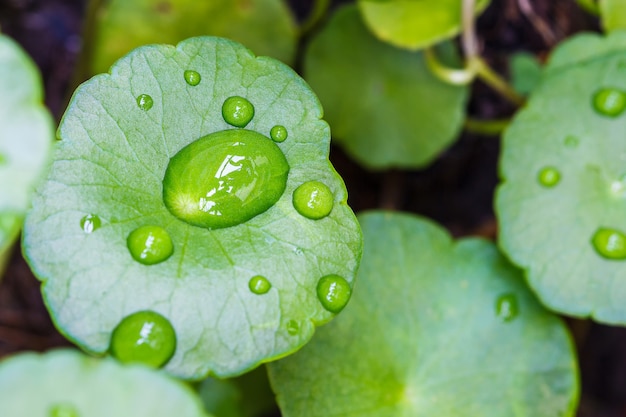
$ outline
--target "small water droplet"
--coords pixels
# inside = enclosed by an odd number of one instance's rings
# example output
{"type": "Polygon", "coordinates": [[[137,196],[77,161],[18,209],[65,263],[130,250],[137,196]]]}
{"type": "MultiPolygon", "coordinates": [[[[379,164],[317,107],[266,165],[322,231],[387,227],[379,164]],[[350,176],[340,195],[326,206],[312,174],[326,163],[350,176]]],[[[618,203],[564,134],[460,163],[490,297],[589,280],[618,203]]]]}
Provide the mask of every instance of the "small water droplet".
{"type": "Polygon", "coordinates": [[[561,178],[561,174],[556,168],[552,167],[545,167],[540,170],[537,178],[540,184],[545,187],[553,187],[559,183],[561,178]]]}
{"type": "Polygon", "coordinates": [[[134,362],[142,363],[155,368],[159,368],[168,362],[175,352],[176,346],[176,336],[175,331],[169,320],[154,311],[146,310],[133,313],[121,320],[112,333],[110,347],[110,353],[120,361],[125,363],[134,362]]]}
{"type": "Polygon", "coordinates": [[[286,186],[289,169],[288,162],[279,147],[272,141],[260,133],[245,129],[229,129],[210,134],[199,139],[186,146],[170,159],[163,181],[163,201],[168,210],[176,217],[192,225],[209,229],[223,228],[239,225],[268,210],[282,197],[286,186]]]}
{"type": "Polygon", "coordinates": [[[621,114],[626,108],[626,93],[616,88],[602,88],[595,93],[593,97],[593,108],[602,115],[611,117],[615,117],[621,114]]]}
{"type": "Polygon", "coordinates": [[[610,192],[613,196],[622,198],[626,196],[626,174],[623,174],[620,178],[611,182],[610,187],[610,192]]]}
{"type": "Polygon", "coordinates": [[[154,102],[151,96],[146,94],[141,94],[136,99],[138,107],[142,110],[146,111],[150,110],[153,106],[154,102]]]}
{"type": "Polygon", "coordinates": [[[63,403],[65,404],[57,404],[52,406],[49,411],[49,417],[79,417],[79,414],[75,407],[69,404],[63,403]]]}
{"type": "Polygon", "coordinates": [[[318,282],[316,290],[318,298],[324,308],[333,313],[339,313],[347,304],[351,296],[351,288],[348,282],[343,277],[336,275],[328,275],[321,278],[318,282]]]}
{"type": "Polygon", "coordinates": [[[101,227],[101,220],[98,215],[89,214],[85,216],[80,220],[80,227],[84,232],[89,234],[95,231],[101,227]]]}
{"type": "Polygon", "coordinates": [[[173,251],[173,245],[169,233],[164,229],[158,226],[147,225],[138,228],[132,231],[128,236],[127,241],[127,245],[131,255],[136,261],[146,265],[153,265],[164,261],[172,255],[173,251]]]}
{"type": "Polygon", "coordinates": [[[496,314],[502,321],[508,322],[514,319],[518,316],[519,312],[518,300],[515,294],[511,293],[507,293],[499,296],[496,301],[496,314]]]}
{"type": "Polygon", "coordinates": [[[578,137],[571,135],[569,135],[565,137],[564,142],[565,146],[569,147],[570,148],[575,148],[579,145],[579,141],[580,142],[578,137]]]}
{"type": "Polygon", "coordinates": [[[238,96],[233,96],[226,99],[222,107],[222,114],[225,121],[232,126],[243,128],[253,119],[255,112],[254,105],[245,98],[238,96]]]}
{"type": "Polygon", "coordinates": [[[626,235],[619,231],[611,228],[606,228],[600,227],[594,234],[591,241],[594,248],[599,255],[605,258],[615,260],[622,260],[626,259],[626,235]]]}
{"type": "Polygon", "coordinates": [[[286,328],[287,328],[287,332],[291,335],[296,335],[298,334],[300,330],[300,326],[297,321],[293,320],[288,320],[286,328]]]}
{"type": "Polygon", "coordinates": [[[261,295],[267,293],[271,288],[271,283],[263,276],[258,275],[251,278],[248,285],[251,292],[261,295]]]}
{"type": "Polygon", "coordinates": [[[288,135],[287,129],[283,126],[279,125],[275,125],[270,131],[270,138],[276,142],[282,142],[287,139],[288,135]]]}
{"type": "Polygon", "coordinates": [[[192,70],[186,70],[184,73],[184,78],[187,84],[191,85],[192,86],[196,86],[200,83],[201,79],[201,75],[196,71],[192,70]]]}
{"type": "Polygon", "coordinates": [[[326,217],[332,210],[334,203],[334,195],[328,186],[318,181],[310,181],[301,185],[294,191],[292,201],[294,207],[302,216],[316,220],[326,217]]]}

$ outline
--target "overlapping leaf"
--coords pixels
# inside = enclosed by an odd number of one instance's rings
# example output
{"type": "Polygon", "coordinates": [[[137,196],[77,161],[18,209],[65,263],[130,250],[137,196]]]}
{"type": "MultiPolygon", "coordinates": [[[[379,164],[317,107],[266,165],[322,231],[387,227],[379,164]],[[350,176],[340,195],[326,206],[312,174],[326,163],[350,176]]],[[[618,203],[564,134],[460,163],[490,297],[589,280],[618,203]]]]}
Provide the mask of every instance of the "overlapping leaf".
{"type": "Polygon", "coordinates": [[[413,216],[380,212],[360,215],[365,242],[363,259],[353,300],[336,320],[320,329],[312,341],[296,354],[268,365],[272,384],[284,417],[306,417],[352,415],[375,417],[419,416],[430,417],[573,416],[578,395],[576,360],[566,329],[559,319],[543,309],[525,286],[520,272],[509,264],[491,243],[477,239],[464,239],[455,243],[439,226],[413,216]]]}
{"type": "Polygon", "coordinates": [[[563,313],[579,316],[591,316],[599,321],[626,324],[626,261],[619,258],[620,233],[626,232],[626,181],[625,176],[626,143],[624,139],[626,116],[620,108],[626,87],[626,34],[616,32],[607,37],[587,34],[578,36],[559,47],[549,61],[541,85],[534,91],[526,108],[520,112],[504,136],[500,168],[502,181],[497,194],[496,208],[500,227],[500,245],[515,263],[526,269],[528,281],[546,306],[563,313]],[[607,229],[617,233],[606,234],[607,229]],[[607,258],[606,250],[612,251],[607,258]]]}
{"type": "MultiPolygon", "coordinates": [[[[400,50],[377,40],[364,28],[355,6],[347,6],[338,10],[327,25],[311,43],[305,57],[305,77],[319,96],[325,109],[327,119],[333,130],[333,137],[354,159],[371,168],[402,167],[420,167],[429,163],[455,140],[461,128],[465,113],[464,108],[467,96],[467,88],[448,85],[437,79],[428,69],[422,54],[400,50]]],[[[441,50],[443,60],[454,61],[455,55],[450,44],[441,50]]]]}
{"type": "Polygon", "coordinates": [[[45,300],[59,329],[87,351],[106,352],[112,331],[123,318],[138,310],[152,310],[169,319],[177,336],[177,349],[165,369],[178,376],[197,379],[207,375],[232,376],[298,349],[311,338],[316,324],[324,323],[335,316],[323,307],[315,291],[319,278],[335,273],[351,283],[360,258],[361,238],[358,223],[346,203],[347,195],[343,182],[328,161],[330,133],[317,98],[293,71],[273,58],[256,57],[242,45],[219,38],[201,37],[185,41],[176,46],[155,45],[139,48],[116,63],[110,74],[96,76],[77,90],[62,121],[49,179],[40,187],[25,226],[24,250],[34,272],[42,281],[45,300]],[[255,107],[255,117],[245,128],[268,137],[273,126],[284,125],[289,137],[277,145],[290,167],[284,193],[271,208],[242,224],[214,230],[193,226],[173,216],[163,203],[163,177],[171,157],[185,146],[208,134],[234,128],[226,123],[220,110],[228,96],[245,96],[255,107]],[[161,263],[146,266],[132,258],[126,239],[133,230],[147,225],[163,227],[173,242],[173,255],[161,263]],[[315,221],[298,214],[292,203],[292,192],[305,181],[322,181],[332,194],[332,210],[328,216],[315,221]],[[249,289],[249,281],[263,275],[272,285],[266,293],[256,294],[249,289]],[[196,71],[201,80],[197,85],[186,83],[185,71],[196,71]]]}
{"type": "Polygon", "coordinates": [[[56,350],[42,355],[33,353],[23,353],[0,362],[0,414],[4,417],[45,416],[58,417],[101,417],[122,416],[145,417],[210,417],[204,411],[198,397],[186,386],[157,372],[138,366],[123,366],[111,359],[102,360],[87,357],[73,350],[56,350]]]}

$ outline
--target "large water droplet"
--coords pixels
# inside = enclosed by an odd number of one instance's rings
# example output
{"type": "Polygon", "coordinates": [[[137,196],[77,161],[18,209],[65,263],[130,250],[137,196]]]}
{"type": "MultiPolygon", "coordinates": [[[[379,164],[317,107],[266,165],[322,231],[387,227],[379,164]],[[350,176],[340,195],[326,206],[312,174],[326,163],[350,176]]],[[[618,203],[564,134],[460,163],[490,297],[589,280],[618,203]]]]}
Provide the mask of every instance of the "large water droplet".
{"type": "Polygon", "coordinates": [[[579,144],[580,141],[578,137],[571,135],[569,135],[565,137],[564,142],[565,146],[569,147],[570,148],[576,148],[579,144]]]}
{"type": "Polygon", "coordinates": [[[622,113],[626,108],[626,93],[616,88],[602,88],[594,94],[592,102],[595,110],[602,115],[612,117],[616,117],[622,113]]]}
{"type": "Polygon", "coordinates": [[[176,346],[176,334],[170,322],[160,314],[153,311],[146,310],[134,313],[124,318],[113,331],[109,348],[112,355],[122,362],[139,362],[155,368],[159,368],[168,362],[175,352],[176,346]]]}
{"type": "Polygon", "coordinates": [[[101,220],[98,215],[90,214],[84,216],[80,221],[80,226],[82,230],[86,233],[91,233],[95,231],[101,227],[101,220]]]}
{"type": "Polygon", "coordinates": [[[153,265],[164,261],[172,255],[173,251],[173,244],[169,234],[166,230],[158,226],[147,225],[137,228],[130,233],[127,239],[127,245],[131,255],[137,261],[145,265],[153,265]]]}
{"type": "Polygon", "coordinates": [[[256,294],[264,294],[268,292],[271,288],[271,283],[263,276],[258,275],[253,277],[249,280],[249,287],[250,291],[256,294]]]}
{"type": "Polygon", "coordinates": [[[56,404],[51,407],[49,411],[49,417],[79,417],[79,414],[75,407],[69,404],[56,404]]]}
{"type": "Polygon", "coordinates": [[[349,300],[351,295],[351,288],[348,282],[343,277],[336,275],[328,275],[321,278],[318,282],[316,290],[319,301],[325,309],[333,313],[338,313],[345,307],[349,300]]]}
{"type": "Polygon", "coordinates": [[[282,142],[287,139],[288,135],[287,129],[283,126],[279,125],[275,125],[270,131],[270,137],[276,142],[282,142]]]}
{"type": "Polygon", "coordinates": [[[254,107],[250,101],[245,98],[238,96],[233,96],[226,99],[222,107],[222,114],[225,121],[232,126],[243,128],[251,121],[255,113],[254,107]]]}
{"type": "Polygon", "coordinates": [[[286,327],[287,331],[290,335],[296,335],[298,334],[300,330],[300,326],[298,322],[294,320],[289,320],[287,323],[286,327]]]}
{"type": "Polygon", "coordinates": [[[228,227],[240,224],[266,211],[278,201],[285,189],[289,167],[286,159],[280,148],[265,136],[253,131],[241,129],[232,129],[214,133],[199,139],[185,147],[172,157],[166,170],[163,182],[163,197],[165,205],[174,216],[192,225],[211,229],[228,227]]]}
{"type": "Polygon", "coordinates": [[[295,209],[302,215],[311,219],[320,219],[327,216],[332,210],[334,203],[334,196],[331,190],[324,184],[318,181],[310,181],[301,185],[294,191],[292,201],[295,209]]]}
{"type": "Polygon", "coordinates": [[[146,111],[150,110],[153,106],[154,102],[151,96],[146,94],[141,94],[136,99],[138,107],[142,110],[146,111]]]}
{"type": "Polygon", "coordinates": [[[542,186],[547,187],[553,187],[559,183],[561,178],[561,174],[556,168],[552,167],[544,167],[539,171],[537,179],[542,186]]]}
{"type": "Polygon", "coordinates": [[[514,293],[507,293],[499,296],[496,301],[496,315],[502,320],[506,322],[510,321],[514,319],[518,316],[519,312],[519,307],[517,297],[514,293]]]}
{"type": "Polygon", "coordinates": [[[199,84],[201,80],[201,76],[197,71],[191,70],[186,70],[184,73],[184,78],[187,84],[192,85],[190,86],[195,86],[199,84]]]}
{"type": "Polygon", "coordinates": [[[605,258],[615,260],[622,260],[626,259],[626,235],[619,231],[611,228],[599,228],[594,234],[591,241],[594,248],[599,255],[605,258]]]}

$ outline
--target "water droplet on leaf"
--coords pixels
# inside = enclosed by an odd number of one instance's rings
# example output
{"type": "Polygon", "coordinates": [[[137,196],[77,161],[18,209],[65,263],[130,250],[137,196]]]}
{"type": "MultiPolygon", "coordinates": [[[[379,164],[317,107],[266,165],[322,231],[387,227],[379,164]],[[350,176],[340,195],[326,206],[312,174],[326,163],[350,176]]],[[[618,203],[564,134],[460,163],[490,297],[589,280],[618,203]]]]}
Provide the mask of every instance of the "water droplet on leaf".
{"type": "Polygon", "coordinates": [[[201,76],[200,75],[197,71],[191,70],[186,70],[184,73],[184,78],[187,84],[192,85],[190,86],[195,86],[199,84],[201,80],[201,76]]]}
{"type": "Polygon", "coordinates": [[[283,126],[279,125],[275,125],[270,131],[270,138],[276,142],[282,142],[287,139],[288,135],[287,129],[283,126]]]}
{"type": "Polygon", "coordinates": [[[599,255],[605,258],[615,260],[621,260],[626,259],[626,235],[619,231],[611,228],[599,228],[594,234],[591,241],[594,248],[599,255]]]}
{"type": "Polygon", "coordinates": [[[611,182],[610,187],[610,191],[613,196],[618,197],[622,197],[626,196],[626,174],[624,174],[618,179],[611,182]]]}
{"type": "Polygon", "coordinates": [[[242,223],[266,211],[278,201],[285,189],[289,167],[286,159],[280,148],[265,136],[253,131],[241,129],[231,129],[214,133],[199,139],[185,147],[172,157],[166,170],[163,182],[163,197],[165,205],[174,216],[192,225],[210,229],[234,226],[242,223]]]}
{"type": "Polygon", "coordinates": [[[146,310],[134,313],[124,318],[113,331],[111,338],[110,351],[112,355],[122,362],[138,362],[155,368],[159,368],[168,362],[175,352],[176,346],[176,334],[170,322],[160,314],[153,311],[146,310]]]}
{"type": "Polygon", "coordinates": [[[318,298],[324,308],[333,313],[338,313],[345,307],[349,300],[351,295],[351,288],[348,282],[343,277],[336,275],[328,275],[321,278],[318,282],[316,290],[318,298]]]}
{"type": "Polygon", "coordinates": [[[287,328],[287,332],[291,335],[296,335],[298,334],[300,330],[300,326],[297,321],[293,320],[288,320],[286,328],[287,328]]]}
{"type": "Polygon", "coordinates": [[[249,280],[249,287],[250,291],[256,294],[264,294],[268,292],[271,288],[271,283],[263,276],[258,275],[253,277],[249,280]]]}
{"type": "Polygon", "coordinates": [[[254,106],[245,98],[238,96],[232,96],[225,100],[222,107],[222,114],[225,121],[232,126],[243,128],[251,121],[255,113],[254,106]]]}
{"type": "Polygon", "coordinates": [[[510,321],[514,319],[518,316],[519,310],[518,301],[516,295],[512,293],[507,293],[499,296],[496,301],[496,315],[501,319],[506,322],[510,321]]]}
{"type": "Polygon", "coordinates": [[[92,214],[88,214],[81,219],[80,224],[81,229],[86,233],[91,233],[95,231],[101,227],[101,219],[96,215],[92,214]]]}
{"type": "Polygon", "coordinates": [[[51,407],[49,413],[49,417],[79,417],[79,413],[72,405],[66,404],[58,404],[51,407]]]}
{"type": "Polygon", "coordinates": [[[147,225],[137,228],[130,233],[127,239],[127,245],[131,255],[136,261],[146,265],[153,265],[164,261],[172,255],[173,251],[173,244],[168,232],[164,229],[158,226],[147,225]]]}
{"type": "Polygon", "coordinates": [[[552,167],[544,167],[539,171],[538,178],[539,183],[543,186],[548,187],[553,187],[559,183],[561,178],[561,174],[556,168],[552,167]]]}
{"type": "Polygon", "coordinates": [[[578,146],[579,145],[579,141],[578,137],[572,135],[568,135],[567,137],[566,135],[564,142],[565,146],[569,147],[570,148],[574,148],[578,146]]]}
{"type": "Polygon", "coordinates": [[[292,200],[294,207],[301,215],[311,219],[320,219],[327,216],[332,210],[334,202],[334,196],[331,190],[323,183],[316,181],[310,181],[301,185],[294,191],[292,200]]]}
{"type": "Polygon", "coordinates": [[[596,92],[593,97],[593,107],[599,114],[611,117],[615,117],[621,114],[626,108],[626,93],[620,90],[613,88],[603,88],[596,92]]]}
{"type": "Polygon", "coordinates": [[[154,102],[151,96],[146,94],[141,94],[136,99],[138,107],[142,110],[146,111],[150,110],[153,106],[154,102]]]}

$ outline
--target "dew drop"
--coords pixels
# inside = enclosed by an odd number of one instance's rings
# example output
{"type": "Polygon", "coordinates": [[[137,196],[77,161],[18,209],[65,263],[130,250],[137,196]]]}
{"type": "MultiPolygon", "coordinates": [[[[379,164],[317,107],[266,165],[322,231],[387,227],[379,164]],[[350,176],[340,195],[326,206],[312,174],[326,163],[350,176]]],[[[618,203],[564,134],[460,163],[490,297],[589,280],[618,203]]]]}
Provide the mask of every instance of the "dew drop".
{"type": "Polygon", "coordinates": [[[80,227],[85,233],[89,234],[95,231],[101,227],[101,220],[98,215],[89,214],[85,216],[80,220],[80,227]]]}
{"type": "Polygon", "coordinates": [[[343,277],[336,275],[328,275],[321,278],[318,282],[316,290],[318,298],[324,308],[333,313],[338,313],[345,307],[349,300],[351,295],[351,288],[348,282],[343,277]]]}
{"type": "Polygon", "coordinates": [[[142,110],[146,111],[150,110],[153,106],[154,102],[151,96],[146,94],[141,94],[136,99],[138,107],[142,110]]]}
{"type": "Polygon", "coordinates": [[[569,135],[565,137],[564,142],[565,146],[571,148],[576,148],[579,144],[579,138],[575,136],[571,135],[569,135]]]}
{"type": "Polygon", "coordinates": [[[615,260],[622,260],[626,259],[626,235],[619,231],[611,228],[599,228],[594,234],[591,241],[594,248],[599,255],[605,258],[615,260]]]}
{"type": "Polygon", "coordinates": [[[79,414],[75,407],[69,404],[56,404],[50,408],[49,413],[49,417],[79,417],[79,414]]]}
{"type": "Polygon", "coordinates": [[[254,131],[243,129],[231,129],[213,133],[197,140],[185,147],[172,157],[166,170],[163,182],[163,203],[174,216],[192,225],[212,229],[229,227],[241,224],[266,211],[278,201],[285,189],[289,167],[286,158],[278,146],[268,138],[254,131]]]}
{"type": "Polygon", "coordinates": [[[288,135],[287,129],[283,126],[279,125],[275,125],[270,131],[270,138],[276,142],[282,142],[287,139],[288,135]]]}
{"type": "Polygon", "coordinates": [[[334,195],[328,186],[318,181],[310,181],[301,185],[294,191],[292,201],[294,207],[302,216],[316,220],[327,216],[332,210],[334,202],[334,195]]]}
{"type": "Polygon", "coordinates": [[[258,275],[253,277],[249,280],[248,286],[251,292],[255,294],[259,294],[259,295],[267,293],[271,288],[271,283],[263,276],[258,275]]]}
{"type": "Polygon", "coordinates": [[[517,317],[519,312],[518,300],[515,294],[511,293],[507,293],[501,295],[497,298],[495,307],[496,309],[496,314],[498,318],[505,322],[511,321],[517,317]]]}
{"type": "Polygon", "coordinates": [[[243,128],[251,121],[255,113],[254,106],[245,98],[238,96],[233,96],[226,99],[222,107],[222,114],[225,121],[232,126],[243,128]]]}
{"type": "Polygon", "coordinates": [[[153,265],[164,261],[172,255],[173,251],[173,245],[170,236],[166,230],[158,226],[147,225],[138,228],[132,231],[128,236],[127,241],[127,245],[131,255],[136,261],[146,265],[153,265]]]}
{"type": "Polygon", "coordinates": [[[293,320],[288,320],[286,328],[287,328],[287,332],[291,335],[296,335],[298,334],[300,330],[300,326],[297,321],[293,320]]]}
{"type": "Polygon", "coordinates": [[[623,174],[620,178],[611,182],[610,187],[610,191],[613,196],[623,198],[626,194],[626,174],[623,174]]]}
{"type": "Polygon", "coordinates": [[[610,117],[615,117],[621,114],[626,108],[626,93],[616,88],[602,88],[595,93],[593,97],[593,107],[599,114],[610,117]]]}
{"type": "Polygon", "coordinates": [[[550,188],[555,186],[560,182],[561,176],[560,172],[554,167],[543,167],[539,172],[537,177],[539,182],[542,186],[550,188]]]}
{"type": "Polygon", "coordinates": [[[201,75],[196,71],[192,70],[186,70],[184,73],[184,78],[187,84],[191,85],[192,86],[196,86],[200,83],[201,79],[201,75]]]}
{"type": "Polygon", "coordinates": [[[168,362],[175,352],[176,346],[176,336],[175,331],[168,319],[153,311],[146,310],[133,313],[121,320],[112,333],[110,347],[111,354],[120,361],[125,363],[134,362],[142,363],[155,368],[159,368],[168,362]]]}

